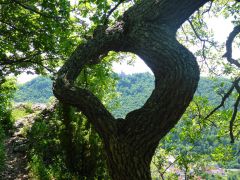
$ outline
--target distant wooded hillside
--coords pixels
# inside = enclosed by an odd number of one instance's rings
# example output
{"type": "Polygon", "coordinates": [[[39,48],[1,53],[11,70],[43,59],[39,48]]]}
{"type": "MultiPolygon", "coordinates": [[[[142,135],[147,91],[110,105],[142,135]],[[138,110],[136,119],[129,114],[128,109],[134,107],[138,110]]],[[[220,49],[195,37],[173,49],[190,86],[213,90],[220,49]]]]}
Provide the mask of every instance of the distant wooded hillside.
{"type": "MultiPolygon", "coordinates": [[[[119,76],[119,83],[118,81],[117,89],[120,94],[120,95],[116,101],[120,103],[119,108],[118,108],[113,111],[113,114],[117,117],[125,117],[126,113],[140,107],[145,103],[147,99],[151,94],[154,87],[154,77],[152,74],[148,73],[140,73],[138,74],[129,75],[121,74],[119,76]]],[[[221,96],[220,96],[229,85],[229,80],[221,78],[213,79],[202,77],[199,83],[199,85],[195,95],[198,96],[206,97],[209,101],[210,103],[215,105],[219,103],[220,103],[221,99],[221,96]]]]}
{"type": "MultiPolygon", "coordinates": [[[[119,104],[119,108],[113,109],[113,114],[117,117],[125,117],[126,113],[134,109],[141,107],[145,102],[150,95],[154,87],[154,76],[149,73],[141,73],[130,75],[122,74],[117,75],[119,76],[119,81],[117,87],[117,91],[119,92],[119,96],[116,100],[119,104]]],[[[45,77],[40,77],[40,76],[20,86],[15,95],[15,102],[23,102],[42,103],[46,103],[52,95],[52,82],[49,78],[45,77]]],[[[229,81],[223,78],[213,79],[202,77],[199,83],[199,86],[195,95],[207,97],[212,104],[216,104],[220,102],[222,96],[220,96],[229,85],[229,81]]]]}
{"type": "Polygon", "coordinates": [[[18,86],[18,89],[15,94],[14,101],[17,102],[23,102],[42,103],[47,103],[50,97],[53,96],[52,89],[52,82],[50,78],[40,76],[24,84],[18,86]]]}

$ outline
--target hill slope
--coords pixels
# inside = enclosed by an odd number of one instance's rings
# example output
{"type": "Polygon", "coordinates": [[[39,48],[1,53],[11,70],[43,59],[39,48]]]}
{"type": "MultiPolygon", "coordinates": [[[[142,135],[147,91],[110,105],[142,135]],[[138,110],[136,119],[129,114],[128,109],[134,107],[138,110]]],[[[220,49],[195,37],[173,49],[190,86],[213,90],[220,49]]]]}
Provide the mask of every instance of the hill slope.
{"type": "MultiPolygon", "coordinates": [[[[119,102],[119,108],[115,109],[112,113],[117,117],[123,117],[130,111],[141,107],[145,102],[150,95],[154,87],[154,76],[149,73],[140,73],[136,74],[130,75],[123,74],[119,74],[119,81],[117,86],[117,90],[120,95],[115,101],[119,102]]],[[[48,78],[39,76],[31,81],[24,84],[20,86],[15,95],[15,102],[23,102],[42,103],[46,103],[52,95],[52,81],[48,78]]],[[[217,79],[213,80],[209,78],[202,77],[199,83],[199,85],[195,95],[199,95],[208,98],[212,104],[218,104],[222,98],[214,91],[222,92],[229,85],[229,81],[226,79],[217,79]]]]}
{"type": "Polygon", "coordinates": [[[53,94],[52,91],[52,83],[51,79],[44,77],[38,76],[40,77],[35,78],[32,80],[26,83],[21,85],[17,88],[20,88],[16,91],[14,99],[15,102],[23,102],[42,103],[46,103],[53,94]]]}

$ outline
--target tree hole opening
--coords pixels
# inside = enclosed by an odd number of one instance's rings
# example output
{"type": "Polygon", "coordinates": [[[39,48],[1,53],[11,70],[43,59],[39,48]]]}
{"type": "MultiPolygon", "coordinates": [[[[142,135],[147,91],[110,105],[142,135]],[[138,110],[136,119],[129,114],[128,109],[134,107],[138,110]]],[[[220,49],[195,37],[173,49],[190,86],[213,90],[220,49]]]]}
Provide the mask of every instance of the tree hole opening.
{"type": "Polygon", "coordinates": [[[118,61],[113,63],[113,71],[117,74],[118,80],[116,87],[117,93],[117,97],[114,101],[115,106],[112,111],[115,118],[125,118],[128,113],[143,106],[151,94],[154,88],[155,80],[153,73],[150,68],[146,65],[142,59],[134,54],[130,53],[120,53],[118,57],[120,57],[118,61]]]}

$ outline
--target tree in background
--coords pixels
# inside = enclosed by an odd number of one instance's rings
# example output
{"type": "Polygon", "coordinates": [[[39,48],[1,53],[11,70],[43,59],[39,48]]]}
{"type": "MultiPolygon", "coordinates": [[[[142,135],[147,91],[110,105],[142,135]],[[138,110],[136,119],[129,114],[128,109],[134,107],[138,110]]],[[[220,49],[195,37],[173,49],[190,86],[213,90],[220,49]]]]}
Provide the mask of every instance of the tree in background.
{"type": "Polygon", "coordinates": [[[5,77],[11,74],[17,75],[23,72],[41,74],[54,73],[54,68],[58,67],[60,62],[64,60],[68,57],[77,41],[72,32],[77,29],[81,31],[78,27],[74,27],[73,24],[74,20],[69,18],[71,9],[70,2],[66,1],[57,1],[53,0],[49,1],[41,0],[42,1],[34,0],[29,1],[15,0],[11,1],[7,0],[2,0],[0,3],[0,29],[1,33],[0,40],[1,43],[0,48],[0,83],[3,82],[5,77]]]}

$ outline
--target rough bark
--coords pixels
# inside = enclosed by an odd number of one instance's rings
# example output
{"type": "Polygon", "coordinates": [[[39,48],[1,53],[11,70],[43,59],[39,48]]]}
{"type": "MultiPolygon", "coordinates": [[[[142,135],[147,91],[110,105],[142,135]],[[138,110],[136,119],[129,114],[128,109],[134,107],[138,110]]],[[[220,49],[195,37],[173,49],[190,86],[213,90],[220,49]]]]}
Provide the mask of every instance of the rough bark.
{"type": "Polygon", "coordinates": [[[155,150],[160,140],[174,127],[189,104],[197,87],[199,76],[199,70],[194,56],[183,46],[176,39],[176,31],[189,16],[208,1],[204,0],[144,0],[127,10],[121,19],[112,28],[106,27],[98,27],[92,39],[82,44],[77,48],[69,59],[59,72],[58,77],[54,85],[54,93],[57,98],[64,102],[76,107],[86,115],[104,141],[110,175],[115,180],[147,180],[151,179],[150,170],[150,163],[155,150]],[[85,66],[97,62],[110,51],[116,51],[131,52],[140,56],[153,72],[155,77],[155,88],[147,101],[142,108],[138,109],[127,114],[126,118],[122,120],[115,120],[111,114],[93,94],[87,90],[74,86],[74,81],[85,66]]]}

